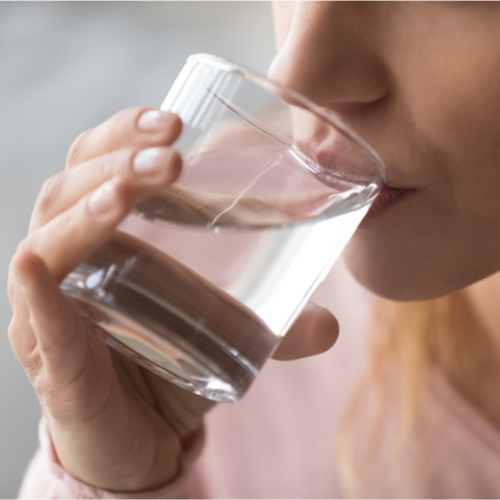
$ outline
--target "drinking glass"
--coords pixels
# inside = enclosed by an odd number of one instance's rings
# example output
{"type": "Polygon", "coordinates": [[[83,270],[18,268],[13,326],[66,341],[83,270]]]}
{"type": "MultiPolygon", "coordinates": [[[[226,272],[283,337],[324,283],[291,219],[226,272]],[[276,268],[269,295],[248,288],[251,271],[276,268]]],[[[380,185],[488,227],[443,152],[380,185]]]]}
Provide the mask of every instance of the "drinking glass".
{"type": "Polygon", "coordinates": [[[247,68],[207,54],[190,56],[160,108],[179,114],[184,128],[175,146],[183,158],[183,170],[177,182],[158,193],[138,201],[126,222],[87,260],[66,277],[60,288],[101,328],[103,339],[112,347],[161,376],[201,396],[221,402],[234,402],[246,392],[265,362],[269,358],[322,279],[326,276],[378,193],[385,180],[384,165],[374,150],[332,113],[291,90],[247,68]]]}

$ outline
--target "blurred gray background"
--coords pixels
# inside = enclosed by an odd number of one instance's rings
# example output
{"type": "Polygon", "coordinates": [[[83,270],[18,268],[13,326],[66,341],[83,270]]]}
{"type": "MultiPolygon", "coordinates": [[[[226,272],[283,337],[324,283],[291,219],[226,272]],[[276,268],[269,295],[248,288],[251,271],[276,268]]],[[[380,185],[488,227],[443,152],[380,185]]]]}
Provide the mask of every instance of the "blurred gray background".
{"type": "Polygon", "coordinates": [[[0,294],[0,326],[2,333],[0,341],[0,498],[16,497],[25,468],[37,446],[37,428],[40,412],[35,394],[11,350],[7,336],[11,313],[6,291],[8,266],[17,244],[25,236],[32,207],[40,187],[45,179],[63,169],[66,153],[72,141],[80,132],[97,124],[123,108],[138,105],[159,105],[188,55],[199,52],[208,52],[231,59],[265,72],[275,52],[272,29],[271,8],[269,2],[0,2],[0,233],[2,240],[0,248],[0,279],[3,284],[0,294]]]}

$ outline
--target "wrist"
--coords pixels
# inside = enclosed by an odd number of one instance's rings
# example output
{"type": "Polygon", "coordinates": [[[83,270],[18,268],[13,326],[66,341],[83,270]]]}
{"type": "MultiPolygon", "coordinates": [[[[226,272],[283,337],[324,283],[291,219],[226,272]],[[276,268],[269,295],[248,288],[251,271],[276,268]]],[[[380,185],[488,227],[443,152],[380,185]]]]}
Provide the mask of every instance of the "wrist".
{"type": "Polygon", "coordinates": [[[184,456],[181,457],[178,474],[174,480],[164,484],[159,489],[130,492],[114,492],[108,489],[100,489],[80,481],[68,473],[59,462],[45,419],[41,420],[39,428],[39,437],[41,445],[41,456],[42,462],[38,462],[36,470],[31,471],[35,476],[44,477],[44,484],[48,484],[57,489],[58,498],[188,498],[187,488],[190,471],[190,464],[184,460],[184,456]]]}
{"type": "Polygon", "coordinates": [[[90,487],[115,493],[134,494],[158,489],[175,481],[180,473],[182,456],[179,440],[174,436],[167,443],[163,442],[158,446],[153,436],[141,435],[141,439],[126,440],[115,434],[112,440],[93,432],[87,426],[85,430],[58,424],[47,419],[46,425],[47,435],[50,442],[52,460],[73,479],[90,487]]]}

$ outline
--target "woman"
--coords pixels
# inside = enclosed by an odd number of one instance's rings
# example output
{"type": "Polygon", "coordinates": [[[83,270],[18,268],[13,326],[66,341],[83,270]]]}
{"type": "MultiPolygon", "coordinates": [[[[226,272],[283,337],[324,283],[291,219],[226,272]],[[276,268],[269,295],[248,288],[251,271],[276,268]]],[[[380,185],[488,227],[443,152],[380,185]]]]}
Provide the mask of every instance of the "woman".
{"type": "MultiPolygon", "coordinates": [[[[273,7],[279,51],[270,69],[270,77],[302,92],[317,103],[332,110],[373,145],[387,164],[388,183],[377,209],[370,212],[352,240],[344,256],[351,273],[364,287],[381,297],[397,301],[428,301],[395,306],[387,342],[378,344],[367,389],[379,382],[385,396],[380,411],[372,411],[371,391],[363,390],[352,397],[346,425],[341,435],[349,438],[337,468],[354,494],[389,496],[498,496],[500,484],[485,468],[500,463],[495,425],[500,424],[497,313],[494,298],[497,286],[500,200],[495,192],[500,184],[499,153],[500,65],[498,61],[500,7],[495,3],[435,3],[279,2],[273,7]],[[450,402],[454,385],[471,403],[463,412],[485,418],[476,432],[488,436],[493,453],[487,454],[465,430],[447,436],[446,418],[425,386],[428,361],[432,362],[429,381],[452,381],[442,391],[450,402]],[[443,445],[427,447],[422,471],[415,451],[425,423],[429,434],[474,451],[473,460],[443,445]],[[393,422],[400,401],[403,405],[403,458],[392,464],[393,422]],[[374,431],[362,435],[367,420],[374,431]],[[458,477],[446,477],[445,464],[458,477]],[[362,464],[359,478],[351,464],[362,464]],[[400,379],[406,383],[400,394],[396,386],[400,379]]],[[[202,421],[211,404],[150,375],[110,351],[91,333],[93,327],[76,314],[56,286],[67,273],[91,254],[124,218],[135,200],[175,181],[182,165],[172,146],[182,127],[177,117],[142,108],[123,111],[77,139],[69,152],[66,170],[45,184],[35,207],[29,233],[12,262],[9,289],[14,315],[9,334],[16,354],[37,391],[44,415],[43,432],[46,453],[33,465],[23,493],[27,496],[179,496],[185,493],[191,464],[200,452],[203,440],[202,421]]],[[[337,322],[327,310],[311,304],[292,328],[275,356],[284,360],[325,352],[337,338],[337,322]]],[[[226,481],[236,486],[228,491],[217,485],[224,471],[213,467],[208,454],[196,466],[196,494],[244,496],[249,494],[240,488],[256,463],[249,460],[226,481]]],[[[310,406],[304,404],[296,411],[303,414],[276,443],[284,443],[297,433],[308,435],[307,422],[323,419],[307,413],[310,406]]],[[[339,482],[325,475],[306,477],[311,497],[325,495],[316,484],[329,483],[331,496],[339,495],[339,482]]],[[[328,388],[316,387],[315,401],[343,393],[338,382],[328,388]]],[[[243,423],[253,419],[255,408],[244,403],[234,411],[243,423]]],[[[258,427],[239,441],[242,456],[256,442],[258,427]]],[[[222,414],[221,443],[237,434],[222,414]]],[[[306,461],[329,466],[330,457],[312,450],[306,461]]],[[[253,496],[267,496],[259,490],[257,475],[253,496]]],[[[300,476],[302,461],[290,469],[300,476]]],[[[279,477],[279,462],[270,473],[279,477]]],[[[363,300],[359,290],[352,299],[363,300]]],[[[300,394],[313,391],[309,385],[300,394]]]]}

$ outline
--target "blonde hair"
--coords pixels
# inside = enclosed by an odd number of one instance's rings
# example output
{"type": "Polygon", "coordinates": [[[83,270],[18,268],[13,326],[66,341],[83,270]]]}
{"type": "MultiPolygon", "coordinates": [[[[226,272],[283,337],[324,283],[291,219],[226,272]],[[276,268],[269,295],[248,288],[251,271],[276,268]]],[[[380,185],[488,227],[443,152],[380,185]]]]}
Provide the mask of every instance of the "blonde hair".
{"type": "Polygon", "coordinates": [[[384,455],[386,461],[397,460],[412,440],[414,429],[419,416],[419,402],[429,371],[433,365],[437,365],[452,379],[458,368],[466,372],[472,370],[475,351],[470,333],[474,318],[473,310],[464,291],[457,291],[450,295],[429,301],[399,303],[377,298],[374,303],[373,324],[370,336],[371,352],[369,366],[354,392],[341,420],[339,436],[339,468],[341,482],[346,496],[361,498],[375,475],[375,469],[383,443],[384,430],[391,411],[397,409],[398,427],[396,445],[392,452],[384,455]],[[369,409],[373,411],[369,429],[359,429],[358,418],[369,409]],[[393,407],[395,399],[399,408],[393,407]],[[395,391],[398,397],[394,398],[395,391]]]}

